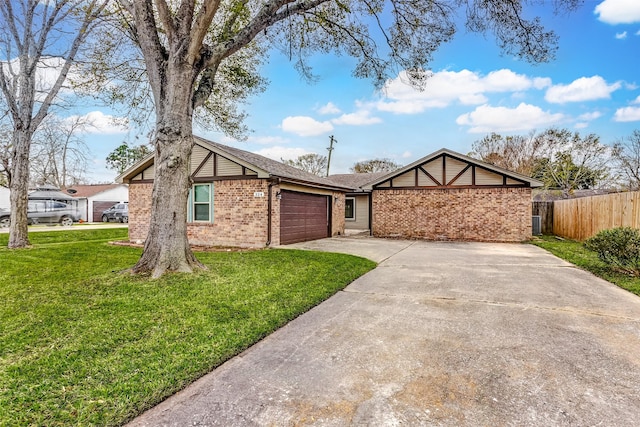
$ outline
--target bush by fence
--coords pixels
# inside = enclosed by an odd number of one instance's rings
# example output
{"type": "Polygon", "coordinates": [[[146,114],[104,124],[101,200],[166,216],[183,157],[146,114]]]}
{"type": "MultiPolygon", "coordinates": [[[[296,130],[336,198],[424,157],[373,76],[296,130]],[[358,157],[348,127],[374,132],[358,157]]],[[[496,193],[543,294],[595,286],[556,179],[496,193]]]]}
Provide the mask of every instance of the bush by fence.
{"type": "Polygon", "coordinates": [[[594,196],[574,199],[554,201],[553,210],[553,234],[576,240],[584,240],[596,234],[601,230],[624,227],[640,228],[640,191],[594,196]]]}
{"type": "Polygon", "coordinates": [[[622,271],[636,276],[640,276],[640,230],[629,227],[620,227],[615,229],[603,230],[586,240],[584,244],[586,248],[597,253],[600,260],[622,271]]]}

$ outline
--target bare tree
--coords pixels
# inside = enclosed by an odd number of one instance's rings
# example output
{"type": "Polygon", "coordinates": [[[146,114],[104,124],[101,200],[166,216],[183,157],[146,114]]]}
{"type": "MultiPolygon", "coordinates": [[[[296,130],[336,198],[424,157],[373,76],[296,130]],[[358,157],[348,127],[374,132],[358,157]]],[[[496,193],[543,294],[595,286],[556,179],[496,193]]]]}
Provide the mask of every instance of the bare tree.
{"type": "Polygon", "coordinates": [[[550,138],[541,138],[534,130],[526,135],[522,135],[504,136],[496,133],[492,133],[481,139],[476,141],[472,145],[472,150],[470,156],[509,170],[526,175],[531,176],[540,158],[549,157],[556,149],[555,144],[557,140],[550,138]]]}
{"type": "Polygon", "coordinates": [[[615,158],[617,166],[625,180],[625,185],[631,190],[640,190],[640,130],[634,130],[634,132],[629,136],[619,141],[619,150],[616,154],[615,158]]]}
{"type": "Polygon", "coordinates": [[[328,158],[327,160],[327,156],[320,155],[315,153],[310,153],[299,156],[295,159],[285,160],[281,159],[283,163],[322,177],[324,177],[326,173],[328,158]]]}
{"type": "Polygon", "coordinates": [[[0,186],[8,186],[10,179],[10,174],[11,170],[10,165],[11,155],[10,157],[11,149],[11,127],[7,122],[0,120],[0,186]]]}
{"type": "MultiPolygon", "coordinates": [[[[457,7],[466,7],[468,30],[493,33],[505,52],[534,62],[549,61],[555,53],[556,36],[542,27],[538,19],[527,20],[523,15],[524,0],[470,0],[457,2],[448,0],[395,0],[390,2],[361,0],[258,0],[202,1],[186,0],[171,2],[164,0],[119,0],[121,19],[143,57],[155,109],[156,121],[153,144],[155,149],[155,168],[150,225],[142,257],[133,268],[132,272],[150,272],[155,278],[167,271],[191,271],[202,266],[194,257],[189,247],[186,231],[189,162],[194,142],[192,132],[193,117],[208,106],[222,124],[226,118],[221,93],[242,89],[256,83],[251,52],[265,53],[259,46],[268,44],[281,47],[296,59],[296,67],[305,76],[312,75],[305,60],[310,51],[345,53],[359,59],[353,75],[372,79],[379,86],[399,70],[407,70],[410,82],[423,87],[429,74],[424,71],[438,47],[454,36],[457,7]],[[384,40],[387,46],[377,46],[376,39],[384,40]],[[381,51],[389,53],[384,59],[378,55],[381,51]]],[[[578,6],[576,0],[557,0],[554,5],[569,9],[578,6]]]]}
{"type": "Polygon", "coordinates": [[[355,163],[353,167],[349,169],[353,173],[363,173],[386,172],[390,172],[395,170],[401,167],[401,165],[394,162],[390,159],[384,158],[386,159],[374,159],[355,163]]]}
{"type": "Polygon", "coordinates": [[[36,185],[49,184],[59,188],[65,188],[82,183],[84,179],[83,177],[87,167],[89,151],[81,135],[91,124],[85,117],[75,116],[65,119],[50,115],[43,122],[40,127],[34,135],[32,143],[30,172],[31,178],[31,183],[36,185]]]}
{"type": "Polygon", "coordinates": [[[611,172],[610,164],[618,151],[618,146],[609,146],[600,142],[600,137],[592,133],[582,137],[578,132],[572,133],[568,130],[551,128],[538,136],[542,143],[556,148],[548,157],[540,158],[534,170],[533,176],[542,180],[548,189],[558,189],[562,191],[562,196],[566,198],[576,189],[586,189],[607,186],[616,179],[611,172]]]}
{"type": "Polygon", "coordinates": [[[58,98],[64,83],[83,43],[97,23],[97,19],[106,5],[106,1],[90,0],[13,0],[0,2],[0,46],[3,50],[4,61],[0,63],[0,90],[4,98],[12,125],[11,155],[9,177],[11,211],[9,249],[29,246],[27,227],[27,201],[29,177],[29,157],[33,135],[48,114],[52,105],[58,98]],[[41,70],[46,67],[55,77],[50,81],[44,78],[41,70]]]}
{"type": "Polygon", "coordinates": [[[573,133],[566,129],[550,128],[540,133],[532,132],[526,135],[504,136],[493,133],[473,143],[471,156],[492,164],[541,180],[547,189],[561,190],[563,197],[568,197],[575,189],[586,189],[610,185],[616,178],[610,167],[611,162],[620,149],[617,145],[611,146],[601,143],[599,136],[592,134],[582,136],[577,132],[573,133]]]}

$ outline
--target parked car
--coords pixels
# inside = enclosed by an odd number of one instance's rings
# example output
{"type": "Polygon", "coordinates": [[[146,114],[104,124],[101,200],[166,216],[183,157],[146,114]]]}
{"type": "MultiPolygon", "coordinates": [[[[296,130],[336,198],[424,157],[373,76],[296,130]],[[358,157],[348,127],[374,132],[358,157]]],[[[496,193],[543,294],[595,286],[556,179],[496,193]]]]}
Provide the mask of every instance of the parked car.
{"type": "MultiPolygon", "coordinates": [[[[28,200],[27,215],[28,224],[53,224],[58,223],[63,226],[70,226],[79,219],[75,210],[72,206],[62,202],[53,200],[28,200]]],[[[0,227],[8,227],[10,224],[10,213],[7,211],[0,211],[0,227]]]]}
{"type": "Polygon", "coordinates": [[[102,217],[102,221],[105,222],[116,221],[114,222],[128,223],[128,202],[122,202],[114,205],[108,209],[103,212],[102,217]]]}

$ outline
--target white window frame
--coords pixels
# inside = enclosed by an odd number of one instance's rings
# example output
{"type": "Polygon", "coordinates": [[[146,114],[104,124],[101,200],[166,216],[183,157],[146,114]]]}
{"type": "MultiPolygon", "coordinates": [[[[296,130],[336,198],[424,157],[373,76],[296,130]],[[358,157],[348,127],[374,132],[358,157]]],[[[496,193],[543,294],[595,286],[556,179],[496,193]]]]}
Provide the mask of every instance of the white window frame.
{"type": "Polygon", "coordinates": [[[214,223],[214,183],[194,183],[191,188],[189,192],[188,205],[188,222],[201,223],[214,223]],[[198,186],[207,186],[209,191],[209,201],[205,203],[206,202],[195,202],[195,188],[198,186]],[[203,205],[205,204],[209,204],[208,215],[209,219],[205,220],[195,220],[195,205],[203,205]]]}

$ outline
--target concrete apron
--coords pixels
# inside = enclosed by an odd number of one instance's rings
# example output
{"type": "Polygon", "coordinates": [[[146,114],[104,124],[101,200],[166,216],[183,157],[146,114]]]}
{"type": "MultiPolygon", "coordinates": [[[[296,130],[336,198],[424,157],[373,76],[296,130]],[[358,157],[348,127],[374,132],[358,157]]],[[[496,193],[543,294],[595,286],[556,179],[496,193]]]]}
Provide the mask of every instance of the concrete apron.
{"type": "Polygon", "coordinates": [[[334,238],[294,246],[367,255],[381,262],[378,268],[352,283],[344,290],[132,422],[131,426],[185,425],[265,425],[282,426],[305,425],[328,426],[359,425],[391,426],[396,425],[507,425],[530,426],[553,425],[637,425],[640,418],[640,299],[531,245],[500,244],[413,242],[392,240],[334,238]]]}

